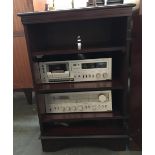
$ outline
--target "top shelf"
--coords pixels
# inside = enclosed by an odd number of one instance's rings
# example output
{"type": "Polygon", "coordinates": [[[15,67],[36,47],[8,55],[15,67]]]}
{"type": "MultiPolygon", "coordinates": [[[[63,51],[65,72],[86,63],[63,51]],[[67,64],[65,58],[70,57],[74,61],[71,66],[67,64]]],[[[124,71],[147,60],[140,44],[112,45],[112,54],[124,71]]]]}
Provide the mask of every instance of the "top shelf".
{"type": "Polygon", "coordinates": [[[94,112],[90,113],[73,113],[57,114],[46,114],[40,115],[41,120],[45,123],[45,122],[56,121],[74,120],[74,121],[77,120],[101,120],[105,119],[106,121],[106,119],[110,120],[111,119],[115,120],[128,119],[128,116],[124,116],[122,115],[118,112],[94,112]]]}
{"type": "Polygon", "coordinates": [[[34,51],[32,52],[32,56],[47,55],[54,55],[69,54],[83,53],[100,52],[106,52],[121,51],[125,51],[125,46],[112,46],[110,47],[106,47],[90,48],[86,48],[79,51],[76,49],[54,49],[56,50],[52,49],[50,50],[46,50],[34,51]]]}

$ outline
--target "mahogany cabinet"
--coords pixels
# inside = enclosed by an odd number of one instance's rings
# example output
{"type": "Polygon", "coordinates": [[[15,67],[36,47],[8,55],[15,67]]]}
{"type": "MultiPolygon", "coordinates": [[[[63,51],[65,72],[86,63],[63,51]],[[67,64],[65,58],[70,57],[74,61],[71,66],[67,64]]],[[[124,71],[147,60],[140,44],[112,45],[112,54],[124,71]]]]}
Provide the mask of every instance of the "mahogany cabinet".
{"type": "Polygon", "coordinates": [[[114,150],[124,150],[130,147],[134,140],[133,134],[136,130],[131,123],[136,123],[133,116],[133,112],[129,111],[132,106],[133,107],[130,91],[130,84],[132,72],[131,70],[132,54],[131,48],[132,30],[133,25],[132,18],[132,10],[135,5],[133,4],[125,4],[121,5],[118,5],[67,10],[50,12],[50,11],[22,13],[17,14],[19,15],[24,26],[30,63],[33,77],[34,89],[36,94],[36,98],[38,110],[38,113],[43,151],[53,151],[67,147],[85,146],[89,145],[90,146],[105,147],[114,150]],[[38,78],[36,72],[37,71],[36,62],[41,61],[50,61],[63,59],[64,60],[68,60],[71,56],[76,57],[79,53],[76,47],[75,37],[80,34],[83,39],[82,50],[79,52],[87,58],[95,58],[108,57],[112,58],[112,80],[104,81],[80,82],[45,83],[47,84],[38,83],[38,78]],[[93,91],[96,90],[112,90],[112,102],[113,110],[112,112],[68,113],[55,114],[53,113],[46,113],[45,102],[45,94],[49,93],[78,92],[93,91]],[[61,126],[60,123],[66,123],[70,126],[61,126]]]}

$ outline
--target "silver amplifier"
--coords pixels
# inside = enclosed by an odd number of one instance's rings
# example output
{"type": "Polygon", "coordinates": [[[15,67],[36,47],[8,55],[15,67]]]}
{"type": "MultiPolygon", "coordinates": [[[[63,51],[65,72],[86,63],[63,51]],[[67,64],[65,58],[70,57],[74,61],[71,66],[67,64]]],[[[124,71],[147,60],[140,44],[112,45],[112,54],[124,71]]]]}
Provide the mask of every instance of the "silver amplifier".
{"type": "Polygon", "coordinates": [[[45,62],[40,62],[39,64],[39,68],[41,76],[40,75],[42,84],[43,83],[60,82],[67,82],[65,81],[71,82],[92,81],[107,80],[112,78],[112,58],[101,58],[99,59],[91,59],[79,60],[63,61],[45,62]]]}
{"type": "Polygon", "coordinates": [[[105,112],[112,111],[112,94],[110,90],[106,91],[99,91],[81,92],[62,93],[45,94],[47,95],[45,95],[46,113],[64,113],[83,112],[105,112]]]}

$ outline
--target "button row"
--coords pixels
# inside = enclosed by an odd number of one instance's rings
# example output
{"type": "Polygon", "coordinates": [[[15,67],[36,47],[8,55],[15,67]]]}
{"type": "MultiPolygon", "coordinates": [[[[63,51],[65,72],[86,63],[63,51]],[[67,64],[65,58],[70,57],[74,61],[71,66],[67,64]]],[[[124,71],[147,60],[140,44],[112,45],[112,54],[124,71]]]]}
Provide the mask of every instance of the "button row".
{"type": "Polygon", "coordinates": [[[106,73],[100,74],[102,73],[97,73],[96,75],[92,74],[78,75],[74,75],[74,78],[96,78],[94,77],[99,78],[107,78],[108,74],[106,73]]]}
{"type": "Polygon", "coordinates": [[[51,113],[58,112],[81,112],[94,111],[98,111],[109,110],[107,108],[109,107],[105,104],[106,105],[95,105],[91,106],[87,105],[83,106],[84,105],[70,106],[60,106],[56,105],[58,106],[53,106],[50,108],[49,109],[51,113]]]}

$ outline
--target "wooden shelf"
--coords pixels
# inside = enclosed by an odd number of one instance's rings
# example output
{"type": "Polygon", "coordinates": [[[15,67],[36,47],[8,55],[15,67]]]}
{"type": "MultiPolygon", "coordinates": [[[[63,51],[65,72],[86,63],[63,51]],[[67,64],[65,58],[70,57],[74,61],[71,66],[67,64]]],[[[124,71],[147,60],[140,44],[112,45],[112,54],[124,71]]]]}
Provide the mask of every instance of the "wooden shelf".
{"type": "Polygon", "coordinates": [[[44,151],[48,152],[52,151],[56,151],[62,149],[76,147],[100,147],[108,149],[115,151],[119,151],[122,150],[122,151],[126,149],[126,145],[128,142],[129,136],[127,135],[93,135],[75,136],[45,136],[41,135],[41,139],[43,146],[44,151]]]}
{"type": "Polygon", "coordinates": [[[64,136],[41,136],[41,139],[106,139],[111,138],[109,139],[114,138],[129,138],[129,136],[127,135],[92,135],[86,136],[88,135],[84,136],[66,136],[68,137],[64,136]]]}
{"type": "Polygon", "coordinates": [[[71,121],[74,120],[72,121],[79,120],[101,120],[99,119],[103,120],[106,119],[104,120],[109,119],[126,119],[129,117],[123,116],[119,113],[117,112],[93,112],[91,113],[71,113],[55,114],[44,114],[40,115],[40,118],[42,122],[47,122],[56,120],[57,121],[63,121],[67,120],[71,121]]]}
{"type": "Polygon", "coordinates": [[[59,83],[40,84],[37,84],[35,88],[35,91],[39,93],[50,93],[55,92],[53,93],[60,92],[66,92],[73,91],[71,92],[80,91],[89,91],[102,90],[106,90],[111,89],[109,90],[118,89],[123,89],[123,87],[119,81],[115,81],[114,80],[110,81],[102,81],[86,82],[75,82],[77,83],[73,82],[59,83]]]}
{"type": "Polygon", "coordinates": [[[92,112],[94,113],[84,113],[56,114],[47,114],[40,116],[43,118],[42,123],[44,123],[44,127],[42,129],[42,135],[47,136],[71,136],[94,135],[123,135],[127,134],[127,130],[123,123],[126,117],[121,116],[118,112],[113,113],[111,112],[106,113],[104,112],[96,113],[92,112]]]}
{"type": "Polygon", "coordinates": [[[83,53],[96,52],[106,52],[119,51],[123,51],[125,50],[125,46],[113,46],[109,47],[105,47],[87,48],[83,49],[80,51],[79,51],[76,49],[56,49],[46,50],[34,51],[32,52],[32,56],[45,55],[54,55],[69,54],[83,53]]]}
{"type": "Polygon", "coordinates": [[[110,127],[112,128],[104,127],[98,127],[98,128],[94,126],[90,126],[88,127],[50,127],[52,128],[48,127],[49,128],[44,129],[43,133],[45,133],[42,135],[47,136],[70,136],[70,135],[74,136],[91,135],[126,135],[127,133],[127,132],[124,128],[118,127],[110,127]]]}

